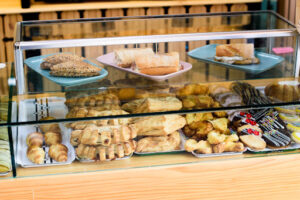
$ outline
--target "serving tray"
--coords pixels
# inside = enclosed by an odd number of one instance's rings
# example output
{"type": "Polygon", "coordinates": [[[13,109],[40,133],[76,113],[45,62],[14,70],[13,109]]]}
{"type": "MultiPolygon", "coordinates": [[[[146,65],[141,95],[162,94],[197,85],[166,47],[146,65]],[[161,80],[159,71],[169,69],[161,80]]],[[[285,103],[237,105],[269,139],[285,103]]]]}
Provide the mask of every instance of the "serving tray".
{"type": "Polygon", "coordinates": [[[270,148],[266,148],[262,150],[254,150],[248,147],[248,151],[254,153],[261,153],[276,152],[288,151],[300,149],[300,144],[294,142],[293,141],[290,145],[284,148],[280,148],[276,149],[276,148],[274,149],[270,148]]]}
{"type": "Polygon", "coordinates": [[[119,70],[134,74],[151,80],[158,81],[163,81],[174,77],[186,72],[192,68],[192,65],[189,63],[181,61],[180,62],[182,69],[177,72],[172,73],[165,75],[157,76],[149,75],[141,73],[135,71],[130,68],[123,68],[118,66],[115,61],[114,56],[114,52],[110,52],[112,53],[105,54],[103,55],[98,57],[97,60],[101,63],[115,68],[119,70]]]}
{"type": "MultiPolygon", "coordinates": [[[[43,59],[49,56],[56,55],[54,54],[49,54],[47,55],[38,56],[27,58],[24,62],[27,66],[36,72],[59,85],[64,86],[73,86],[85,84],[93,82],[102,79],[108,75],[108,72],[104,69],[101,70],[99,75],[98,76],[88,77],[69,77],[71,78],[63,77],[58,77],[50,75],[49,70],[44,70],[40,68],[40,66],[43,61],[43,59]]],[[[90,61],[85,59],[84,62],[88,63],[96,67],[100,67],[94,63],[90,62],[90,61]]]]}
{"type": "Polygon", "coordinates": [[[260,61],[261,62],[257,64],[245,65],[237,65],[220,62],[214,60],[214,58],[216,54],[216,48],[217,44],[210,44],[212,45],[208,45],[197,48],[188,52],[188,55],[193,58],[203,61],[215,64],[221,65],[225,67],[245,71],[252,74],[258,74],[270,69],[274,67],[284,61],[283,57],[271,54],[269,54],[262,52],[255,51],[255,55],[260,61]]]}

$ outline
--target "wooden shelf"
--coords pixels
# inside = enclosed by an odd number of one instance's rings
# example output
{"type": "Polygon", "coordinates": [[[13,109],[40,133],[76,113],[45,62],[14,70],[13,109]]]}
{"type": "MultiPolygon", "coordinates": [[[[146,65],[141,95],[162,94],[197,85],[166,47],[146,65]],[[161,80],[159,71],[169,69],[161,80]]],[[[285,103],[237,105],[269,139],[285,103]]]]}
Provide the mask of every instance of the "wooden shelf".
{"type": "Polygon", "coordinates": [[[81,169],[81,171],[89,170],[93,168],[100,171],[85,173],[76,173],[59,175],[45,176],[34,176],[50,172],[47,168],[18,169],[18,172],[25,176],[29,175],[31,177],[1,180],[0,183],[1,190],[0,199],[95,199],[108,199],[112,200],[116,199],[120,200],[135,199],[196,199],[220,199],[224,200],[241,199],[282,199],[287,197],[291,200],[299,198],[300,193],[299,186],[300,171],[298,167],[300,164],[300,156],[299,151],[293,151],[293,154],[285,155],[265,154],[250,154],[251,159],[246,158],[249,154],[242,155],[229,158],[219,158],[201,159],[195,158],[189,154],[146,156],[141,157],[137,156],[127,160],[92,164],[75,163],[68,166],[53,167],[52,173],[62,173],[61,169],[65,168],[70,169],[81,169]],[[138,164],[133,168],[133,163],[138,164]],[[105,170],[105,166],[111,166],[105,170]],[[124,168],[124,165],[131,168],[124,168]],[[153,166],[154,162],[158,165],[153,166]],[[174,164],[166,164],[169,162],[174,164]],[[115,169],[111,168],[113,165],[115,169]]]}
{"type": "Polygon", "coordinates": [[[0,14],[26,13],[41,12],[61,11],[78,10],[84,10],[107,9],[129,8],[150,7],[157,7],[172,6],[195,5],[202,5],[225,4],[229,4],[252,3],[258,3],[263,1],[261,0],[175,0],[171,1],[171,0],[165,1],[130,1],[96,2],[72,3],[51,4],[41,3],[37,3],[33,4],[30,8],[24,9],[20,7],[14,7],[10,6],[5,8],[5,5],[0,8],[0,14]]]}

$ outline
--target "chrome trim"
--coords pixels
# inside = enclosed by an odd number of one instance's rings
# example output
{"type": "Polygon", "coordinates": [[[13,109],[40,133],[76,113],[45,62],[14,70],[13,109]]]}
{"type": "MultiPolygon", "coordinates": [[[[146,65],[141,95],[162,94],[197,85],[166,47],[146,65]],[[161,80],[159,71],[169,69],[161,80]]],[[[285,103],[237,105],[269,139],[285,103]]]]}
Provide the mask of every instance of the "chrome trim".
{"type": "Polygon", "coordinates": [[[21,50],[40,49],[45,48],[58,48],[73,47],[111,45],[133,44],[150,43],[173,42],[189,41],[206,40],[238,39],[255,38],[283,37],[293,36],[297,35],[297,30],[283,29],[281,30],[270,30],[248,31],[226,32],[200,33],[184,34],[155,35],[137,36],[113,37],[98,38],[76,39],[57,40],[45,41],[47,40],[39,41],[29,41],[19,43],[21,50]]]}
{"type": "Polygon", "coordinates": [[[299,42],[300,38],[300,35],[298,35],[297,40],[297,48],[296,57],[296,61],[295,66],[296,64],[295,69],[295,78],[298,78],[299,77],[300,67],[300,40],[299,42]]]}
{"type": "Polygon", "coordinates": [[[14,44],[16,42],[20,42],[21,40],[22,29],[21,31],[22,22],[17,22],[15,26],[15,30],[14,35],[15,35],[14,40],[14,44]]]}
{"type": "Polygon", "coordinates": [[[20,50],[19,42],[16,42],[14,45],[14,52],[15,56],[14,61],[15,59],[15,73],[17,84],[17,91],[19,95],[21,94],[25,94],[25,77],[24,73],[23,56],[21,48],[20,50]]]}

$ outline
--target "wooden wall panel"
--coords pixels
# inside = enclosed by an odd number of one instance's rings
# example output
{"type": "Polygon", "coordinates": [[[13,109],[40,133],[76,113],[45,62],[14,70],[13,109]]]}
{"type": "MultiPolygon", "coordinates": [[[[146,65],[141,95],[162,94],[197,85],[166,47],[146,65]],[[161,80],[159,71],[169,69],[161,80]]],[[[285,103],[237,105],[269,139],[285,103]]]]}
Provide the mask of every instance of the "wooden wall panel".
{"type": "MultiPolygon", "coordinates": [[[[186,60],[186,42],[169,42],[168,45],[168,52],[177,51],[180,53],[180,59],[185,60],[186,60]]],[[[168,20],[168,31],[169,29],[172,34],[176,33],[176,31],[178,25],[178,29],[181,30],[184,28],[186,28],[185,25],[184,21],[179,21],[175,19],[171,19],[173,20],[168,20]]],[[[186,8],[183,6],[173,6],[175,7],[170,7],[168,10],[168,14],[172,15],[173,14],[185,14],[186,12],[186,8]]]]}
{"type": "MultiPolygon", "coordinates": [[[[215,65],[210,65],[209,70],[209,75],[208,80],[211,81],[218,81],[225,80],[226,78],[227,69],[226,68],[215,65]]],[[[209,19],[209,25],[212,29],[210,30],[213,32],[219,32],[225,30],[223,29],[227,23],[227,19],[226,18],[218,17],[214,17],[209,19]]],[[[221,12],[226,12],[228,11],[228,7],[225,5],[213,5],[210,10],[210,12],[216,12],[214,13],[221,12]]],[[[211,39],[210,44],[225,44],[228,42],[225,40],[212,40],[211,39]]]]}
{"type": "Polygon", "coordinates": [[[9,42],[5,42],[6,56],[6,61],[9,62],[14,62],[14,46],[13,41],[7,41],[9,42]]]}
{"type": "MultiPolygon", "coordinates": [[[[144,35],[146,31],[146,21],[140,20],[139,21],[135,21],[128,24],[127,22],[126,26],[126,30],[131,31],[133,31],[134,34],[140,35],[144,35]]],[[[127,16],[144,16],[146,13],[144,8],[131,8],[127,9],[127,16]]],[[[140,44],[136,45],[132,44],[127,46],[130,48],[132,48],[136,46],[142,48],[147,47],[147,44],[140,44]]]]}
{"type": "MultiPolygon", "coordinates": [[[[240,26],[244,25],[249,24],[251,19],[250,18],[249,16],[237,16],[233,18],[232,19],[230,22],[231,25],[235,25],[240,26]]],[[[244,72],[240,70],[233,70],[229,69],[229,75],[228,79],[231,80],[240,80],[245,78],[245,72],[244,72]]],[[[245,4],[235,4],[231,6],[230,11],[234,12],[239,11],[246,11],[248,10],[248,6],[245,4]]],[[[248,41],[245,39],[237,39],[233,40],[230,40],[230,43],[245,43],[248,41]]]]}
{"type": "Polygon", "coordinates": [[[13,38],[14,36],[14,32],[15,26],[18,21],[22,21],[22,16],[18,14],[12,14],[10,15],[5,15],[4,18],[4,36],[8,38],[13,38]]]}
{"type": "Polygon", "coordinates": [[[300,1],[296,1],[296,13],[295,24],[300,24],[300,1]]]}
{"type": "Polygon", "coordinates": [[[5,52],[5,46],[3,41],[4,35],[3,22],[3,18],[4,17],[0,16],[0,62],[4,62],[6,61],[5,52]]]}
{"type": "MultiPolygon", "coordinates": [[[[83,25],[83,35],[86,37],[93,37],[95,36],[101,38],[101,37],[105,37],[104,33],[102,31],[102,24],[100,23],[86,23],[84,24],[83,25]]],[[[89,59],[94,59],[101,55],[103,55],[104,47],[102,46],[95,46],[91,47],[84,47],[85,51],[85,57],[89,59]]],[[[86,10],[88,11],[84,11],[83,17],[86,18],[101,18],[102,16],[102,14],[100,10],[86,10]]]]}
{"type": "MultiPolygon", "coordinates": [[[[166,34],[166,20],[164,24],[162,23],[159,24],[154,22],[157,20],[147,20],[146,24],[147,32],[150,35],[155,35],[166,34]]],[[[164,9],[160,7],[150,7],[152,8],[148,8],[146,12],[146,15],[150,16],[159,15],[163,15],[164,13],[164,9]]],[[[155,46],[155,50],[160,53],[166,53],[166,49],[165,47],[166,43],[160,43],[158,44],[154,44],[155,46]]]]}

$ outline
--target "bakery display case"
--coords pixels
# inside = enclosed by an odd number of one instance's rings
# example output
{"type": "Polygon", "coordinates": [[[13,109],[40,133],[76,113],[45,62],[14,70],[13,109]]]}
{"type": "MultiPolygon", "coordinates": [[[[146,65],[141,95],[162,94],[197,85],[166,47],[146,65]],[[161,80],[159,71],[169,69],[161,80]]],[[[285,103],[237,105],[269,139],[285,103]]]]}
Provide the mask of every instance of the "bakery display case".
{"type": "Polygon", "coordinates": [[[82,172],[93,172],[167,166],[192,165],[210,162],[215,163],[223,161],[244,161],[248,158],[269,157],[298,154],[300,149],[299,122],[299,67],[298,42],[299,34],[293,24],[271,11],[216,13],[204,14],[90,19],[19,22],[16,27],[14,71],[17,85],[10,85],[11,115],[6,125],[11,132],[11,142],[13,166],[12,171],[14,176],[21,177],[55,174],[72,174],[82,172]],[[116,26],[123,27],[121,32],[114,32],[116,26]]]}

